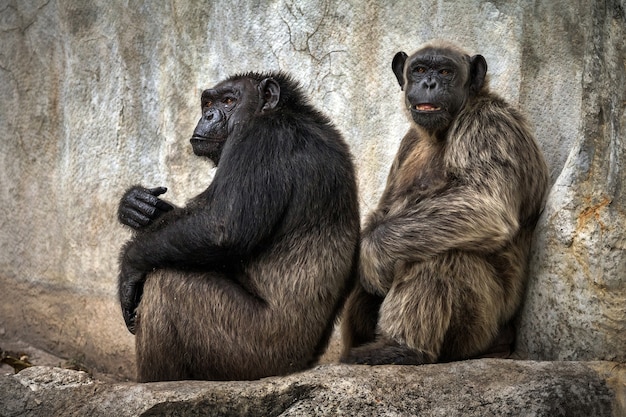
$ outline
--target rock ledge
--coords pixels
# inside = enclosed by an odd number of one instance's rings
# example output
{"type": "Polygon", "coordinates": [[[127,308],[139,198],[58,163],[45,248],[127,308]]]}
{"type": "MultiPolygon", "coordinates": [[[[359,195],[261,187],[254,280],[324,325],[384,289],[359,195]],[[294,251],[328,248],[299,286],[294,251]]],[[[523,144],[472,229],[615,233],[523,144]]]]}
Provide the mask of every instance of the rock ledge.
{"type": "Polygon", "coordinates": [[[257,381],[229,382],[185,381],[142,384],[132,383],[112,383],[95,380],[83,372],[51,367],[31,367],[17,374],[0,376],[0,413],[3,417],[52,415],[129,416],[299,416],[336,415],[355,416],[372,415],[397,416],[401,415],[438,416],[576,416],[617,417],[626,416],[626,366],[609,362],[544,362],[484,359],[416,367],[406,366],[362,366],[324,365],[295,375],[268,378],[257,381]]]}

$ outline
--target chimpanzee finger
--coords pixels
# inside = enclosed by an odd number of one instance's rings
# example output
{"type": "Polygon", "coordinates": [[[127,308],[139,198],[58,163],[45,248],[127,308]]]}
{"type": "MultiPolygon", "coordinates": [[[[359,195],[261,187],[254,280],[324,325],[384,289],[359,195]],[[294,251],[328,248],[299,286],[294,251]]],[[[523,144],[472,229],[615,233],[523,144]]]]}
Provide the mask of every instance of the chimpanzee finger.
{"type": "Polygon", "coordinates": [[[163,200],[159,199],[158,200],[155,206],[156,206],[156,208],[164,212],[166,212],[170,211],[174,209],[174,206],[170,204],[163,200]]]}
{"type": "Polygon", "coordinates": [[[134,229],[137,229],[146,225],[150,222],[150,218],[144,214],[139,212],[136,208],[128,206],[121,206],[118,211],[118,219],[121,223],[130,227],[134,229]]]}
{"type": "Polygon", "coordinates": [[[148,192],[154,196],[158,196],[167,192],[167,187],[154,187],[156,188],[148,189],[147,190],[148,192]]]}
{"type": "Polygon", "coordinates": [[[136,230],[137,229],[139,229],[145,226],[145,224],[141,224],[138,222],[130,218],[124,218],[122,222],[123,224],[132,228],[136,230]]]}
{"type": "Polygon", "coordinates": [[[129,331],[133,334],[135,334],[136,326],[136,310],[140,302],[143,291],[143,281],[141,273],[129,273],[125,274],[122,272],[119,278],[119,295],[122,312],[125,323],[129,331]]]}
{"type": "Polygon", "coordinates": [[[128,218],[136,221],[141,224],[148,224],[155,216],[156,209],[155,206],[141,201],[136,199],[133,206],[128,206],[120,207],[120,215],[124,218],[128,218]]]}
{"type": "Polygon", "coordinates": [[[163,200],[156,198],[158,196],[167,192],[167,187],[155,187],[147,190],[155,199],[150,198],[145,201],[153,205],[158,209],[165,212],[172,210],[174,207],[170,204],[163,200]]]}
{"type": "Polygon", "coordinates": [[[134,335],[136,332],[136,314],[135,310],[131,310],[123,308],[122,311],[125,324],[130,333],[134,335]]]}
{"type": "MultiPolygon", "coordinates": [[[[174,208],[172,205],[157,197],[156,196],[164,193],[167,189],[164,187],[158,187],[150,190],[146,189],[143,193],[137,195],[136,202],[144,202],[148,204],[153,207],[165,212],[172,210],[174,208]]],[[[145,213],[152,217],[154,213],[145,213]]]]}
{"type": "Polygon", "coordinates": [[[151,206],[155,206],[157,201],[159,201],[159,198],[152,194],[149,189],[145,189],[140,192],[139,191],[134,195],[135,199],[135,201],[139,201],[147,203],[151,205],[151,206]]]}
{"type": "Polygon", "coordinates": [[[120,276],[120,280],[119,295],[121,308],[123,317],[126,325],[129,331],[134,334],[135,330],[135,326],[134,326],[136,315],[135,311],[136,307],[132,301],[135,297],[134,296],[134,284],[126,280],[126,277],[120,276]]]}

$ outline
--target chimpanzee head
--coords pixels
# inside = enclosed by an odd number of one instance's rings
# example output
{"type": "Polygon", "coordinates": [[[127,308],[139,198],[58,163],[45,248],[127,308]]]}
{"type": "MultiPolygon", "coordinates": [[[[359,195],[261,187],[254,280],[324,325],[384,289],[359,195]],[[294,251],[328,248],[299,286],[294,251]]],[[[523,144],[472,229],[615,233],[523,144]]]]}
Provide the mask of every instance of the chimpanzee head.
{"type": "Polygon", "coordinates": [[[469,99],[477,94],[484,85],[487,69],[487,65],[483,56],[475,55],[471,57],[451,44],[443,43],[433,43],[422,48],[409,57],[405,52],[398,52],[392,62],[392,69],[401,87],[405,92],[405,102],[414,122],[431,133],[444,132],[458,115],[469,99]]]}
{"type": "Polygon", "coordinates": [[[264,78],[257,74],[247,74],[232,77],[219,83],[214,87],[203,91],[201,97],[201,107],[202,115],[193,133],[191,143],[195,154],[199,156],[206,156],[216,164],[218,164],[224,145],[229,138],[248,123],[252,117],[272,111],[278,104],[281,92],[279,83],[271,77],[264,78]]]}

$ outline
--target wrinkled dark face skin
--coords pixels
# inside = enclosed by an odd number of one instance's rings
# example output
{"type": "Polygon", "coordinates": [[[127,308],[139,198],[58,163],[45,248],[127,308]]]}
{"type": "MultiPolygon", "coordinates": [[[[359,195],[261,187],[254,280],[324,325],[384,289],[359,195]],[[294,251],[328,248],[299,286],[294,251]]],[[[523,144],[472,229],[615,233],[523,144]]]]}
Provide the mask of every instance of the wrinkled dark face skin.
{"type": "Polygon", "coordinates": [[[479,55],[471,57],[449,48],[427,47],[418,51],[409,57],[403,52],[398,52],[392,61],[392,68],[400,85],[405,92],[405,102],[414,122],[431,133],[440,134],[445,133],[454,119],[458,116],[470,97],[474,96],[482,88],[486,74],[487,66],[483,57],[479,55]]]}
{"type": "Polygon", "coordinates": [[[255,112],[259,110],[259,104],[263,97],[260,88],[261,83],[249,78],[223,81],[212,88],[204,91],[201,96],[201,107],[202,115],[193,133],[191,142],[195,155],[208,157],[217,165],[219,161],[223,148],[227,140],[237,128],[250,119],[255,112]]]}

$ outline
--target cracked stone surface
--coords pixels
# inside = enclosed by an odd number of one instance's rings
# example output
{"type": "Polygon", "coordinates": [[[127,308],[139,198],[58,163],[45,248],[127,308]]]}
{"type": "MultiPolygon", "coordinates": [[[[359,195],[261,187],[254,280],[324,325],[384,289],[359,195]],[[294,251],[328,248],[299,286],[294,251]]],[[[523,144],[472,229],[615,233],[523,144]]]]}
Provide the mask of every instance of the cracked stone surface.
{"type": "Polygon", "coordinates": [[[5,417],[50,415],[61,416],[85,415],[94,416],[308,416],[338,415],[353,416],[387,416],[418,415],[422,417],[449,416],[532,416],[605,417],[626,416],[626,370],[615,363],[536,362],[485,359],[453,363],[421,366],[386,366],[380,367],[333,365],[325,365],[295,375],[244,382],[219,382],[185,381],[142,384],[124,383],[105,383],[91,378],[84,372],[45,367],[28,368],[16,375],[0,376],[0,414],[5,417]]]}

